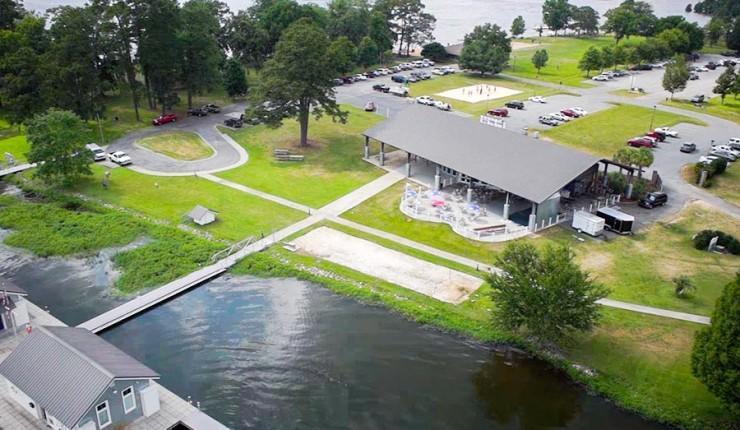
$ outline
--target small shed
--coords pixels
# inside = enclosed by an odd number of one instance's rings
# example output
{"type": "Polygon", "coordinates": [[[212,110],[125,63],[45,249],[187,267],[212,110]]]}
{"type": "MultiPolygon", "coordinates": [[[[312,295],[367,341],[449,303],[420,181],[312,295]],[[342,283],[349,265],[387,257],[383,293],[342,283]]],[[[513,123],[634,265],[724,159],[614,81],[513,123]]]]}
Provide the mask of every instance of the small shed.
{"type": "Polygon", "coordinates": [[[197,224],[203,226],[211,223],[216,220],[216,212],[204,207],[200,205],[198,205],[190,211],[187,215],[187,219],[188,218],[197,224]]]}

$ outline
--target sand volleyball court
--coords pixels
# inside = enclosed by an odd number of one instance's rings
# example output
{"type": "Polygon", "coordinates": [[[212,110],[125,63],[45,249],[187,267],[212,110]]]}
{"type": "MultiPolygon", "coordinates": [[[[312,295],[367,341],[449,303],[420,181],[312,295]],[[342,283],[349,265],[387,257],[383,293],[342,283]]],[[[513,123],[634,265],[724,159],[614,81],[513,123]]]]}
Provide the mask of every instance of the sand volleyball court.
{"type": "Polygon", "coordinates": [[[520,91],[497,85],[483,84],[469,86],[458,88],[438,93],[435,95],[443,97],[471,103],[475,103],[507,97],[521,93],[520,91]]]}

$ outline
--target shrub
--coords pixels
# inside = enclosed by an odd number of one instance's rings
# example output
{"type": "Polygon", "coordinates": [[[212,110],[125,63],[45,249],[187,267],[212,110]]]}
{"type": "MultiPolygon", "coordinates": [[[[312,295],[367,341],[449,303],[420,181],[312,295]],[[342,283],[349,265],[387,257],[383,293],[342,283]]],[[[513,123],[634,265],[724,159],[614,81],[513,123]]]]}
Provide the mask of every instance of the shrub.
{"type": "Polygon", "coordinates": [[[647,180],[640,178],[633,182],[633,186],[632,199],[638,200],[645,196],[646,191],[647,193],[648,184],[647,180]]]}
{"type": "Polygon", "coordinates": [[[681,298],[686,297],[692,294],[696,289],[696,287],[688,277],[684,275],[673,278],[673,280],[675,287],[675,294],[681,298]]]}
{"type": "Polygon", "coordinates": [[[717,244],[726,248],[731,254],[736,255],[740,254],[740,242],[733,236],[724,232],[715,230],[702,230],[693,237],[694,248],[701,250],[707,250],[707,249],[712,238],[718,237],[718,241],[717,244]]]}
{"type": "Polygon", "coordinates": [[[435,61],[441,61],[447,59],[447,53],[445,47],[441,44],[437,42],[433,42],[423,46],[421,53],[422,57],[428,58],[435,61]]]}
{"type": "Polygon", "coordinates": [[[727,160],[723,158],[718,158],[716,159],[711,161],[710,166],[712,175],[716,175],[724,173],[727,167],[727,160]]]}
{"type": "Polygon", "coordinates": [[[607,179],[608,186],[614,193],[623,194],[625,191],[627,184],[625,177],[621,173],[617,172],[609,172],[607,179]]]}

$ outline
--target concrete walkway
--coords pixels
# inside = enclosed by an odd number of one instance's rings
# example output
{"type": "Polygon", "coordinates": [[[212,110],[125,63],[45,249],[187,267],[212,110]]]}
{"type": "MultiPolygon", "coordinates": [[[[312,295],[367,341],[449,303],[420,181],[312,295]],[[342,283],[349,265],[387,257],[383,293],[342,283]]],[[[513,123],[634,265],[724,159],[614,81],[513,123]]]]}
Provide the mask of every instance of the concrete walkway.
{"type": "Polygon", "coordinates": [[[32,164],[27,163],[25,164],[17,165],[12,167],[1,170],[0,171],[0,177],[3,177],[8,175],[25,171],[30,169],[36,167],[36,163],[32,163],[32,164]]]}

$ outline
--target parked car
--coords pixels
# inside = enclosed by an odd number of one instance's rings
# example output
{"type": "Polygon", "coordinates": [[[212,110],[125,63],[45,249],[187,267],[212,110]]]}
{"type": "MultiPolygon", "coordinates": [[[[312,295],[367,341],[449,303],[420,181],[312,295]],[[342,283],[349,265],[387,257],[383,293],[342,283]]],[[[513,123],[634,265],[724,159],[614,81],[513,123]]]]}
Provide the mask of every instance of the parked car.
{"type": "Polygon", "coordinates": [[[332,80],[334,81],[333,82],[334,86],[339,86],[344,85],[344,81],[340,78],[336,78],[332,80]]]}
{"type": "Polygon", "coordinates": [[[159,126],[172,122],[176,122],[178,117],[174,114],[164,114],[152,120],[152,124],[155,126],[159,126]]]}
{"type": "Polygon", "coordinates": [[[580,107],[571,107],[569,109],[577,113],[581,116],[584,116],[588,114],[588,112],[584,109],[580,107]]]}
{"type": "Polygon", "coordinates": [[[379,76],[376,72],[372,71],[367,71],[369,72],[364,73],[364,76],[366,76],[366,78],[375,78],[379,76]]]}
{"type": "Polygon", "coordinates": [[[531,96],[527,99],[530,101],[537,103],[546,103],[546,99],[544,97],[538,96],[531,96]]]}
{"type": "Polygon", "coordinates": [[[523,110],[524,108],[524,104],[522,101],[514,100],[515,101],[510,101],[506,103],[505,104],[506,107],[512,109],[523,110]]]}
{"type": "Polygon", "coordinates": [[[542,124],[552,126],[558,126],[562,123],[548,115],[543,115],[538,118],[538,121],[542,124]]]}
{"type": "Polygon", "coordinates": [[[656,138],[646,135],[641,138],[648,140],[650,143],[652,147],[656,147],[658,142],[658,138],[657,140],[656,138]]]}
{"type": "Polygon", "coordinates": [[[698,161],[699,163],[704,164],[709,164],[713,161],[720,158],[721,157],[710,155],[706,155],[708,156],[701,156],[698,161]]]}
{"type": "Polygon", "coordinates": [[[653,143],[648,139],[644,137],[634,137],[636,138],[630,139],[626,144],[632,147],[642,147],[651,148],[653,147],[653,143]]]}
{"type": "Polygon", "coordinates": [[[496,108],[488,111],[487,114],[492,116],[501,117],[508,117],[508,113],[509,113],[508,109],[504,108],[496,108]]]}
{"type": "Polygon", "coordinates": [[[101,147],[94,143],[90,143],[85,145],[86,149],[90,151],[91,154],[94,161],[102,161],[106,159],[106,153],[101,147]]]}
{"type": "Polygon", "coordinates": [[[407,97],[408,95],[408,89],[402,86],[397,86],[399,87],[394,87],[389,90],[389,93],[400,97],[407,97]]]}
{"type": "Polygon", "coordinates": [[[448,74],[448,72],[441,68],[434,68],[432,71],[433,74],[441,76],[448,74]]]}
{"type": "Polygon", "coordinates": [[[383,75],[388,75],[392,73],[393,72],[389,69],[387,68],[378,69],[380,70],[378,71],[383,75]]]}
{"type": "Polygon", "coordinates": [[[677,138],[679,133],[675,130],[668,127],[659,127],[655,129],[655,131],[663,134],[669,137],[677,138]]]}
{"type": "Polygon", "coordinates": [[[340,78],[344,83],[345,84],[351,84],[355,82],[355,80],[353,77],[349,76],[345,76],[345,77],[340,78]]]}
{"type": "Polygon", "coordinates": [[[444,70],[448,73],[450,74],[454,74],[456,71],[456,69],[454,67],[450,66],[444,66],[443,69],[444,70]]]}
{"type": "Polygon", "coordinates": [[[609,79],[609,77],[605,75],[599,75],[592,77],[592,80],[595,81],[608,81],[609,79]]]}
{"type": "Polygon", "coordinates": [[[398,83],[404,83],[408,82],[408,78],[404,75],[393,75],[391,78],[392,81],[398,83]]]}
{"type": "Polygon", "coordinates": [[[654,130],[654,131],[647,132],[645,136],[657,140],[658,142],[662,142],[665,141],[666,136],[664,134],[654,130]]]}
{"type": "Polygon", "coordinates": [[[434,102],[434,106],[438,109],[445,111],[451,111],[451,105],[448,103],[441,101],[440,102],[439,100],[434,102]]]}
{"type": "Polygon", "coordinates": [[[355,81],[364,81],[368,79],[367,76],[366,76],[362,74],[357,74],[353,76],[353,77],[355,81]]]}
{"type": "Polygon", "coordinates": [[[712,150],[721,150],[726,151],[730,153],[737,158],[740,158],[740,150],[736,149],[735,149],[729,145],[719,145],[713,147],[712,150]]]}
{"type": "Polygon", "coordinates": [[[383,84],[375,84],[377,85],[373,85],[373,90],[378,91],[384,93],[388,93],[390,89],[391,88],[387,85],[383,84]]]}
{"type": "Polygon", "coordinates": [[[698,67],[696,69],[697,72],[707,72],[710,70],[706,67],[702,66],[698,67]]]}
{"type": "Polygon", "coordinates": [[[428,106],[433,106],[435,102],[435,100],[434,99],[428,96],[420,96],[415,99],[416,103],[417,103],[428,106]]]}
{"type": "Polygon", "coordinates": [[[638,202],[639,206],[650,209],[663,205],[667,202],[668,198],[666,193],[660,192],[649,192],[638,202]]]}
{"type": "Polygon", "coordinates": [[[214,104],[209,103],[202,106],[202,110],[203,109],[210,113],[220,113],[221,110],[220,107],[214,104]]]}
{"type": "Polygon", "coordinates": [[[428,67],[433,66],[435,66],[436,62],[430,59],[426,59],[426,58],[421,61],[428,67]]]}
{"type": "Polygon", "coordinates": [[[565,108],[567,109],[563,109],[559,112],[563,115],[570,118],[577,118],[581,116],[579,113],[572,109],[571,109],[565,108]]]}
{"type": "Polygon", "coordinates": [[[240,128],[243,126],[243,122],[241,119],[235,118],[226,118],[228,119],[224,120],[224,125],[228,127],[235,128],[240,128]]]}
{"type": "Polygon", "coordinates": [[[634,71],[648,71],[653,69],[653,66],[649,64],[637,64],[632,66],[629,70],[634,71]]]}
{"type": "Polygon", "coordinates": [[[122,166],[128,165],[132,163],[131,159],[125,152],[121,151],[116,151],[108,154],[108,158],[113,162],[122,166]]]}
{"type": "Polygon", "coordinates": [[[688,79],[691,80],[698,80],[700,78],[698,74],[694,72],[691,72],[688,79]]]}
{"type": "Polygon", "coordinates": [[[710,62],[705,65],[706,68],[710,70],[715,70],[717,68],[717,64],[714,63],[710,61],[710,62]]]}
{"type": "Polygon", "coordinates": [[[612,74],[617,77],[621,77],[629,75],[630,74],[626,71],[618,69],[618,70],[613,71],[612,74]]]}
{"type": "Polygon", "coordinates": [[[730,138],[728,142],[730,145],[739,144],[740,144],[740,137],[733,137],[735,138],[730,138]]]}
{"type": "Polygon", "coordinates": [[[208,115],[208,111],[202,108],[198,107],[196,108],[192,108],[187,110],[187,115],[190,116],[204,117],[208,115]]]}
{"type": "Polygon", "coordinates": [[[571,120],[571,118],[557,112],[552,112],[554,113],[550,113],[549,116],[554,119],[561,122],[567,122],[571,120]]]}
{"type": "Polygon", "coordinates": [[[703,103],[705,99],[704,95],[694,95],[690,100],[691,103],[703,103]]]}
{"type": "Polygon", "coordinates": [[[715,148],[714,147],[709,154],[710,155],[726,159],[729,162],[735,161],[737,158],[734,154],[729,151],[723,149],[715,148]]]}
{"type": "Polygon", "coordinates": [[[680,148],[680,152],[687,153],[693,153],[696,149],[696,143],[686,142],[682,144],[680,148]]]}
{"type": "Polygon", "coordinates": [[[367,112],[372,112],[376,111],[376,106],[374,102],[370,101],[365,104],[364,109],[367,112]]]}

